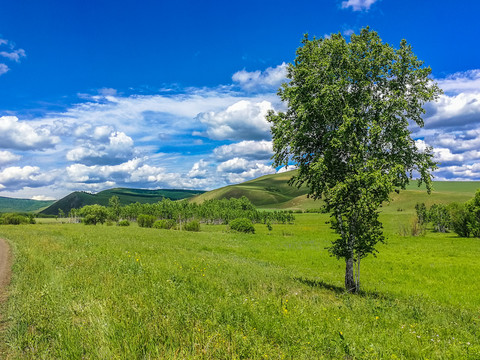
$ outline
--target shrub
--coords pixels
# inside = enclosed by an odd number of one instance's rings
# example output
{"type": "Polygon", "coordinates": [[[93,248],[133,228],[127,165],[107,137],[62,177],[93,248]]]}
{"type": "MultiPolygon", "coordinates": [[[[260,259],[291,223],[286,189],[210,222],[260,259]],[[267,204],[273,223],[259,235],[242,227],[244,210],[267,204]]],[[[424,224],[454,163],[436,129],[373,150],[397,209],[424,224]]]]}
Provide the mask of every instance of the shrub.
{"type": "Polygon", "coordinates": [[[171,229],[175,227],[176,225],[176,221],[172,219],[164,219],[160,220],[157,220],[153,225],[154,228],[161,229],[171,229]]]}
{"type": "Polygon", "coordinates": [[[86,225],[95,225],[99,223],[103,224],[106,221],[108,213],[106,207],[96,204],[92,205],[87,205],[83,207],[79,210],[79,215],[83,217],[83,223],[86,225]]]}
{"type": "Polygon", "coordinates": [[[267,220],[266,226],[267,226],[268,231],[272,231],[272,226],[270,220],[267,220]]]}
{"type": "Polygon", "coordinates": [[[194,220],[189,222],[188,222],[184,224],[183,229],[187,231],[196,231],[196,232],[200,231],[200,224],[198,221],[194,220]]]}
{"type": "Polygon", "coordinates": [[[8,225],[15,225],[26,224],[30,223],[30,219],[25,216],[24,216],[17,214],[4,214],[3,217],[3,224],[8,225]]]}
{"type": "Polygon", "coordinates": [[[252,221],[246,218],[239,218],[232,220],[230,223],[230,229],[236,231],[246,233],[255,233],[255,229],[253,224],[252,221]]]}
{"type": "Polygon", "coordinates": [[[465,205],[460,203],[453,203],[449,205],[450,217],[450,225],[455,233],[462,237],[469,237],[471,232],[471,224],[474,220],[472,214],[467,210],[465,205]]]}
{"type": "Polygon", "coordinates": [[[156,217],[152,215],[148,215],[140,214],[142,215],[138,215],[137,220],[138,225],[141,227],[146,227],[151,228],[153,225],[156,219],[156,217]]]}
{"type": "Polygon", "coordinates": [[[127,220],[122,220],[118,222],[118,226],[130,226],[130,222],[127,220]]]}

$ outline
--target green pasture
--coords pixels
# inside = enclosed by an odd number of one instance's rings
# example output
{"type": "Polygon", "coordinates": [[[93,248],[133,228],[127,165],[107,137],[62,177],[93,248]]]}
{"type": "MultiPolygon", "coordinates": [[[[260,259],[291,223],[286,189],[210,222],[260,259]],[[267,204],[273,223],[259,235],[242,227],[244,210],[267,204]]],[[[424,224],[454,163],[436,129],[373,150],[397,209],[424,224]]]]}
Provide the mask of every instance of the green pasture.
{"type": "Polygon", "coordinates": [[[256,234],[250,235],[227,232],[226,226],[203,225],[199,233],[131,227],[53,223],[19,226],[0,226],[0,236],[9,240],[15,257],[14,271],[9,300],[3,310],[6,323],[0,341],[5,359],[352,359],[480,359],[480,290],[477,279],[480,272],[480,244],[478,239],[460,238],[453,234],[428,233],[422,237],[406,237],[398,235],[399,226],[411,220],[412,210],[397,211],[397,206],[381,215],[389,243],[379,245],[379,256],[366,258],[362,264],[362,294],[352,295],[343,292],[344,262],[331,258],[325,249],[334,237],[327,224],[328,214],[298,214],[295,225],[274,225],[270,233],[264,224],[256,224],[256,234]]]}
{"type": "MultiPolygon", "coordinates": [[[[263,209],[295,209],[304,210],[318,208],[322,205],[322,201],[315,201],[307,196],[309,189],[305,186],[298,188],[287,185],[289,180],[294,174],[296,170],[288,172],[263,176],[240,184],[232,185],[217,189],[192,197],[191,201],[200,203],[206,200],[246,196],[256,207],[263,209]]],[[[472,198],[480,186],[480,182],[434,181],[434,190],[429,196],[424,186],[418,188],[418,182],[413,179],[406,190],[399,191],[399,194],[392,193],[392,201],[383,205],[388,212],[400,210],[413,210],[416,202],[425,202],[428,207],[434,203],[449,203],[453,201],[463,202],[472,198]]]]}

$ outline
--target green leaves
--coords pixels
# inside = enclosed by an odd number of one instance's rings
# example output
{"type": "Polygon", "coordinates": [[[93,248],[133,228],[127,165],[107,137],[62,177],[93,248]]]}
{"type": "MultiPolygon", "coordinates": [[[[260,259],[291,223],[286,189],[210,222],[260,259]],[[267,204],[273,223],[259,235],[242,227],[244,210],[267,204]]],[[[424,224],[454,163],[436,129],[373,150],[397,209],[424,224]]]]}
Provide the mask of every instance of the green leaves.
{"type": "Polygon", "coordinates": [[[373,253],[375,244],[384,239],[376,210],[395,188],[405,188],[414,173],[419,174],[420,183],[424,182],[430,192],[432,179],[431,172],[436,168],[431,147],[419,152],[408,128],[410,121],[422,126],[423,103],[437,99],[441,91],[429,77],[431,70],[413,54],[411,46],[403,39],[398,50],[383,43],[378,34],[367,27],[357,35],[353,34],[348,44],[341,34],[332,34],[330,38],[310,40],[307,34],[297,52],[295,63],[288,66],[288,83],[283,84],[278,94],[287,106],[287,112],[269,113],[266,119],[272,123],[274,162],[276,166],[294,163],[299,167],[298,173],[290,182],[298,186],[306,182],[310,189],[310,196],[325,199],[327,210],[331,212],[333,229],[342,236],[329,249],[334,256],[360,260],[369,253],[373,253]]]}

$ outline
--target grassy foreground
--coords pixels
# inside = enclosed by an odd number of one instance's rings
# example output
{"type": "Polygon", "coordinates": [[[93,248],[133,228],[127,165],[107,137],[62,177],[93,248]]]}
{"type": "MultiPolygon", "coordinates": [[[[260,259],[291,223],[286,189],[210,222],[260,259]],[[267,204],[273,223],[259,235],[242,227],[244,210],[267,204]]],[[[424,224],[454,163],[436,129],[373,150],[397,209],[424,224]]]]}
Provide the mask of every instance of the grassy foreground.
{"type": "Polygon", "coordinates": [[[462,239],[453,234],[428,234],[423,237],[402,237],[397,234],[398,223],[408,221],[410,213],[384,214],[388,245],[380,245],[378,258],[365,258],[362,268],[363,295],[350,295],[343,292],[344,263],[328,256],[325,248],[334,237],[325,222],[329,217],[321,214],[299,214],[295,225],[274,225],[270,234],[264,225],[256,225],[257,235],[229,234],[224,226],[203,226],[200,233],[128,227],[89,226],[69,224],[44,224],[0,227],[0,236],[9,240],[15,256],[14,272],[8,304],[3,309],[8,320],[6,331],[0,337],[5,359],[271,359],[480,359],[480,289],[476,280],[480,271],[480,243],[478,239],[462,239]]]}

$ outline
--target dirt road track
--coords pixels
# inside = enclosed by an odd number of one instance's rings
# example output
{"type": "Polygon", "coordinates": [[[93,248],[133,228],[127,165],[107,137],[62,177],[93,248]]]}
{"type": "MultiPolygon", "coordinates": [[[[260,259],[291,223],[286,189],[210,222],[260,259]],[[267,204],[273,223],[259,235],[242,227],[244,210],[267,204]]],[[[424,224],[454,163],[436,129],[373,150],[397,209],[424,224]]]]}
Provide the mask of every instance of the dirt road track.
{"type": "MultiPolygon", "coordinates": [[[[4,239],[0,239],[0,303],[3,303],[6,299],[6,287],[10,281],[11,269],[11,259],[9,247],[7,243],[4,239]]],[[[0,329],[1,327],[1,313],[0,315],[0,329]]]]}
{"type": "MultiPolygon", "coordinates": [[[[6,301],[7,295],[6,288],[9,283],[11,274],[11,256],[8,244],[5,240],[0,238],[0,310],[4,310],[5,308],[2,304],[6,301]]],[[[2,315],[0,312],[0,335],[5,330],[6,322],[2,320],[2,315]]],[[[4,359],[3,353],[5,345],[2,340],[0,342],[0,359],[4,359]]]]}

